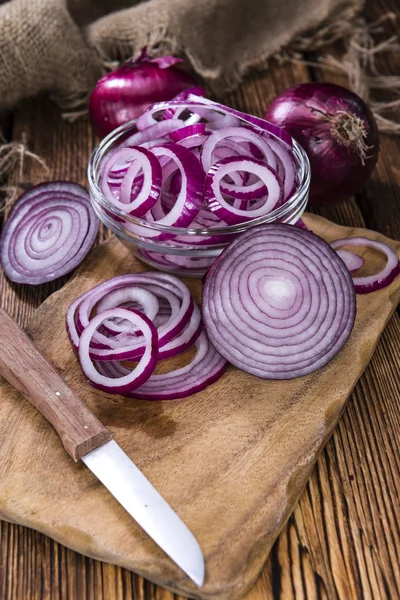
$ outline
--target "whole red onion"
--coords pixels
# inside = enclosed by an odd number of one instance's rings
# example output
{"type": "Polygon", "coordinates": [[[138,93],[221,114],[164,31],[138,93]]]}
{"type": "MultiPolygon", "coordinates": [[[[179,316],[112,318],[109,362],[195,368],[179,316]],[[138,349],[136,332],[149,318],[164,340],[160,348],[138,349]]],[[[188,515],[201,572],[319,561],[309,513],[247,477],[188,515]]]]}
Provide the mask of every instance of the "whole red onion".
{"type": "Polygon", "coordinates": [[[141,55],[138,59],[130,59],[114,71],[107,74],[99,79],[91,95],[89,103],[89,115],[95,132],[102,137],[117,127],[141,115],[148,106],[156,102],[170,100],[181,91],[194,86],[196,82],[192,75],[176,65],[182,62],[181,58],[170,56],[152,58],[148,56],[144,48],[141,55]]]}
{"type": "Polygon", "coordinates": [[[302,145],[310,160],[311,170],[310,202],[317,204],[340,201],[352,195],[362,187],[370,175],[377,161],[379,153],[379,140],[377,126],[371,110],[359,96],[343,87],[329,83],[303,83],[289,88],[275,99],[264,114],[265,119],[285,129],[302,145]]]}

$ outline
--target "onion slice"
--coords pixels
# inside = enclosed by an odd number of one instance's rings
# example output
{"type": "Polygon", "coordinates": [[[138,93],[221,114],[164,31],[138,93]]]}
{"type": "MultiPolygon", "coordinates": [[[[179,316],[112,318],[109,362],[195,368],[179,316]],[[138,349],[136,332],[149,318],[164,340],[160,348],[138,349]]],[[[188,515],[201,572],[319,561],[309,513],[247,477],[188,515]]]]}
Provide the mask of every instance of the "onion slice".
{"type": "Polygon", "coordinates": [[[233,241],[223,252],[211,268],[206,277],[203,290],[203,317],[210,340],[220,354],[242,370],[266,379],[289,379],[305,375],[322,367],[336,355],[348,339],[354,324],[356,307],[354,289],[351,277],[343,262],[326,242],[311,232],[286,224],[269,224],[250,228],[233,241]]]}
{"type": "Polygon", "coordinates": [[[162,179],[162,172],[160,162],[154,154],[145,148],[134,147],[132,148],[123,148],[109,158],[104,167],[104,171],[102,179],[102,191],[106,198],[117,208],[136,217],[144,216],[154,205],[160,196],[162,179]],[[123,163],[121,168],[124,173],[120,188],[120,200],[117,199],[110,188],[110,176],[116,172],[116,162],[119,160],[123,163]],[[142,173],[140,192],[132,196],[133,186],[141,171],[142,173]]]}
{"type": "Polygon", "coordinates": [[[88,192],[80,185],[72,182],[61,181],[42,183],[27,190],[13,206],[3,231],[1,241],[1,263],[6,274],[11,281],[36,285],[52,281],[68,273],[81,263],[95,241],[99,226],[99,221],[92,208],[88,192]]]}
{"type": "MultiPolygon", "coordinates": [[[[100,186],[110,206],[106,211],[111,220],[123,223],[125,228],[133,235],[147,241],[175,240],[180,244],[186,242],[179,233],[166,231],[170,227],[183,229],[190,226],[202,228],[241,224],[262,217],[286,203],[296,191],[299,184],[296,173],[296,164],[290,137],[271,124],[201,98],[196,102],[186,100],[185,93],[179,99],[150,106],[136,123],[138,131],[109,153],[101,167],[100,186]],[[211,194],[213,209],[206,204],[210,197],[210,180],[217,182],[219,177],[215,172],[222,161],[239,161],[221,177],[215,192],[211,194]],[[125,219],[118,211],[143,220],[125,219]],[[208,198],[204,189],[206,177],[208,178],[208,198]],[[243,164],[252,164],[247,172],[243,164]],[[248,159],[248,163],[238,162],[248,159]]],[[[208,239],[203,237],[192,244],[208,244],[208,239]]]]}
{"type": "Polygon", "coordinates": [[[365,260],[358,255],[349,251],[340,249],[336,251],[347,267],[350,273],[356,272],[358,270],[365,264],[365,260]]]}
{"type": "Polygon", "coordinates": [[[337,240],[330,244],[336,250],[344,246],[368,247],[374,249],[383,254],[387,257],[387,262],[384,268],[378,273],[373,275],[361,277],[354,277],[353,280],[355,291],[359,294],[366,294],[387,287],[400,272],[400,266],[398,257],[394,250],[390,248],[387,244],[362,237],[349,238],[337,240]]]}
{"type": "Polygon", "coordinates": [[[116,308],[107,310],[93,318],[82,333],[79,344],[79,357],[82,369],[84,373],[93,386],[105,391],[115,393],[127,393],[140,386],[147,381],[155,369],[157,364],[158,354],[157,331],[155,327],[147,317],[141,313],[131,311],[121,308],[116,308]],[[145,342],[145,350],[138,364],[132,371],[128,370],[125,374],[118,378],[110,378],[98,371],[90,356],[90,343],[94,333],[104,321],[115,317],[129,321],[142,332],[145,342]]]}
{"type": "Polygon", "coordinates": [[[266,164],[256,159],[251,159],[244,157],[231,158],[224,159],[212,166],[206,177],[205,194],[208,209],[230,225],[238,224],[267,214],[275,208],[281,197],[283,192],[282,186],[275,172],[266,164]],[[265,200],[260,207],[247,209],[236,208],[228,203],[223,196],[220,188],[221,182],[225,176],[230,174],[233,171],[245,171],[255,174],[261,180],[268,193],[264,196],[265,200]]]}
{"type": "Polygon", "coordinates": [[[157,146],[152,149],[155,155],[158,157],[166,156],[176,163],[181,175],[181,188],[174,205],[166,215],[155,222],[161,224],[177,227],[188,227],[199,212],[203,201],[204,174],[198,160],[189,149],[175,143],[170,143],[162,146],[157,146]]]}
{"type": "MultiPolygon", "coordinates": [[[[168,400],[184,398],[202,390],[219,379],[226,369],[227,361],[219,355],[208,339],[204,331],[196,342],[197,353],[188,365],[166,374],[153,375],[141,386],[134,391],[126,394],[135,398],[147,400],[168,400]]],[[[108,377],[119,377],[127,375],[128,369],[119,363],[97,363],[98,369],[108,377]]]]}
{"type": "MultiPolygon", "coordinates": [[[[196,307],[188,289],[186,285],[176,277],[168,274],[147,272],[116,277],[100,284],[82,295],[71,304],[67,312],[66,320],[68,335],[75,350],[79,349],[81,332],[90,324],[92,311],[112,308],[116,302],[124,302],[136,301],[149,318],[153,316],[155,308],[154,297],[167,303],[171,309],[168,317],[158,328],[158,345],[160,349],[166,348],[164,356],[172,356],[180,352],[182,347],[186,347],[189,339],[195,340],[197,331],[199,326],[197,317],[191,318],[196,307]],[[169,346],[169,342],[173,342],[177,337],[177,341],[169,346]]],[[[143,354],[144,348],[143,337],[123,332],[119,337],[109,337],[96,329],[91,339],[90,358],[100,360],[135,360],[143,354]]],[[[103,324],[109,327],[110,323],[107,319],[103,324]]]]}
{"type": "MultiPolygon", "coordinates": [[[[208,172],[214,162],[212,156],[217,144],[221,144],[228,138],[233,138],[236,140],[242,140],[253,143],[262,153],[267,163],[271,168],[275,169],[277,165],[275,153],[273,151],[266,140],[256,133],[244,127],[225,127],[215,131],[208,137],[203,146],[201,157],[201,159],[205,172],[208,172]]],[[[235,144],[236,151],[240,152],[240,143],[238,148],[235,144]]]]}

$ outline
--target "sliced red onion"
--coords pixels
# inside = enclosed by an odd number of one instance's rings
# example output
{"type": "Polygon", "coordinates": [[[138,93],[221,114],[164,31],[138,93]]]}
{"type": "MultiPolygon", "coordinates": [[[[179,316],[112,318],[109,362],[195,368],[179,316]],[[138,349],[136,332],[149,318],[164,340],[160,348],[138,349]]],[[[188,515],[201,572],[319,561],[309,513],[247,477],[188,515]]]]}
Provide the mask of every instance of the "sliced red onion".
{"type": "Polygon", "coordinates": [[[374,249],[383,254],[387,257],[387,262],[384,268],[378,273],[373,275],[361,277],[354,277],[353,280],[355,291],[359,294],[365,294],[373,292],[388,286],[400,272],[400,266],[398,257],[394,250],[390,248],[387,244],[362,237],[349,238],[337,240],[330,244],[336,251],[343,246],[347,246],[366,247],[374,249]]]}
{"type": "Polygon", "coordinates": [[[136,153],[134,160],[130,165],[122,181],[120,191],[120,202],[114,201],[114,205],[135,216],[140,217],[146,214],[156,202],[160,196],[162,179],[162,171],[160,163],[152,153],[142,147],[134,149],[136,153]],[[143,183],[139,193],[131,201],[132,189],[136,175],[138,175],[139,171],[143,171],[143,183]]]}
{"type": "MultiPolygon", "coordinates": [[[[157,296],[142,287],[129,287],[117,288],[102,297],[100,301],[96,304],[96,312],[100,313],[106,310],[123,305],[125,309],[128,302],[133,302],[139,305],[142,312],[153,322],[159,310],[159,302],[157,296]]],[[[124,321],[120,322],[113,321],[107,322],[103,322],[103,326],[113,334],[130,333],[136,331],[132,328],[132,324],[127,325],[124,321]]]]}
{"type": "MultiPolygon", "coordinates": [[[[185,328],[191,326],[190,332],[194,333],[195,328],[191,320],[195,305],[186,285],[174,276],[163,273],[142,273],[116,277],[93,288],[75,300],[68,309],[67,316],[67,327],[69,338],[76,351],[79,347],[81,333],[89,324],[92,311],[114,303],[118,299],[124,302],[136,301],[150,317],[154,312],[154,301],[148,292],[159,299],[163,299],[169,304],[171,311],[170,316],[167,321],[158,327],[158,346],[162,348],[183,332],[185,328]]],[[[91,358],[101,360],[134,360],[141,356],[144,350],[143,338],[127,334],[121,334],[118,338],[108,337],[96,329],[92,337],[90,354],[91,358]]],[[[174,348],[178,354],[179,344],[172,347],[167,348],[168,353],[174,348]]],[[[182,339],[182,345],[187,342],[185,335],[182,339]]],[[[108,326],[110,321],[105,321],[108,326]]]]}
{"type": "Polygon", "coordinates": [[[210,340],[220,354],[240,369],[266,379],[289,379],[305,375],[322,367],[336,355],[348,339],[354,324],[356,307],[354,289],[350,274],[342,261],[326,242],[311,232],[286,224],[267,224],[249,229],[234,240],[223,252],[207,274],[203,290],[203,317],[210,340]]]}
{"type": "MultiPolygon", "coordinates": [[[[141,144],[141,150],[150,163],[144,170],[139,168],[143,161],[135,160],[132,155],[137,149],[131,146],[114,150],[102,168],[101,186],[108,201],[119,211],[130,214],[146,222],[123,218],[124,227],[128,232],[144,240],[175,240],[186,245],[223,244],[223,239],[202,236],[200,241],[183,232],[182,235],[170,232],[167,228],[207,228],[244,223],[264,215],[285,203],[296,191],[297,183],[291,146],[283,141],[286,136],[262,120],[228,109],[207,100],[196,102],[183,100],[152,105],[139,120],[141,131],[125,140],[125,144],[141,144]],[[271,191],[254,172],[239,167],[229,170],[219,181],[216,219],[205,204],[211,189],[204,195],[204,185],[207,172],[223,159],[249,159],[253,165],[257,163],[273,188],[271,191]],[[157,159],[162,171],[161,184],[159,167],[153,166],[150,157],[157,159]],[[276,181],[282,190],[275,201],[276,181]],[[166,136],[176,141],[168,144],[166,136]],[[154,226],[145,226],[149,222],[154,226]]],[[[118,225],[122,218],[110,208],[105,210],[118,225]]],[[[157,263],[166,266],[165,258],[157,263]]]]}
{"type": "Polygon", "coordinates": [[[364,259],[358,255],[352,252],[345,250],[340,250],[340,249],[336,251],[347,267],[350,273],[355,272],[361,268],[365,263],[364,259]]]}
{"type": "Polygon", "coordinates": [[[171,132],[187,125],[179,119],[170,119],[172,120],[156,122],[143,131],[139,131],[126,139],[124,142],[125,147],[136,146],[162,138],[171,132]]]}
{"type": "Polygon", "coordinates": [[[306,225],[302,219],[298,219],[294,225],[300,228],[307,230],[309,230],[309,229],[306,225]]]}
{"type": "Polygon", "coordinates": [[[193,346],[193,345],[203,330],[200,310],[195,303],[194,306],[193,311],[189,322],[185,329],[178,336],[159,349],[159,359],[163,359],[170,358],[185,351],[193,346]]]}
{"type": "MultiPolygon", "coordinates": [[[[291,196],[295,182],[296,175],[294,162],[290,147],[288,147],[281,142],[272,139],[268,139],[268,143],[270,147],[277,156],[282,166],[283,170],[284,194],[284,200],[291,196]]],[[[282,174],[279,170],[279,163],[278,165],[278,173],[282,178],[282,174]]]]}
{"type": "MultiPolygon", "coordinates": [[[[196,342],[197,353],[189,364],[181,368],[166,374],[152,375],[145,384],[128,395],[138,399],[151,400],[173,400],[187,397],[204,389],[219,379],[225,371],[227,363],[215,350],[204,331],[196,342]]],[[[126,375],[126,368],[118,363],[102,363],[97,366],[111,378],[126,375]]]]}
{"type": "Polygon", "coordinates": [[[292,139],[285,129],[277,126],[269,121],[231,108],[205,98],[200,97],[191,93],[188,97],[188,103],[192,102],[194,104],[199,103],[213,107],[218,110],[232,114],[244,120],[281,140],[290,146],[292,146],[292,139]]]}
{"type": "Polygon", "coordinates": [[[160,163],[154,154],[144,148],[124,148],[112,156],[105,165],[102,180],[102,191],[106,198],[117,208],[125,212],[138,217],[145,215],[157,201],[160,195],[162,178],[162,171],[160,163]],[[129,161],[129,165],[121,182],[120,191],[120,199],[110,190],[110,174],[116,172],[115,163],[122,165],[118,168],[123,169],[125,164],[129,161]],[[132,194],[135,181],[139,186],[140,191],[136,195],[132,194]],[[140,178],[141,171],[143,175],[140,178]]]}
{"type": "Polygon", "coordinates": [[[105,311],[92,319],[82,333],[79,343],[79,357],[82,370],[93,386],[105,391],[115,393],[125,393],[129,392],[145,383],[154,371],[157,364],[158,356],[157,330],[150,320],[141,313],[134,312],[121,308],[115,308],[105,311]],[[127,373],[118,378],[108,377],[98,371],[93,362],[90,355],[91,341],[94,334],[103,322],[113,318],[118,318],[129,321],[138,329],[140,329],[145,342],[145,350],[136,367],[131,371],[127,370],[127,373]]]}
{"type": "Polygon", "coordinates": [[[171,143],[163,146],[153,148],[154,154],[158,157],[163,156],[167,156],[175,162],[179,169],[181,176],[181,188],[176,200],[175,204],[169,213],[155,222],[176,227],[187,227],[191,223],[198,213],[201,207],[203,198],[204,174],[198,161],[189,150],[177,144],[171,143]]]}
{"type": "MultiPolygon", "coordinates": [[[[98,332],[94,338],[96,344],[91,351],[91,358],[99,360],[135,360],[142,355],[144,348],[143,341],[139,335],[130,333],[121,333],[116,337],[108,339],[98,332]]],[[[153,285],[148,283],[141,285],[146,285],[146,291],[150,291],[154,295],[164,299],[170,304],[169,318],[161,326],[157,327],[158,331],[158,339],[159,353],[171,341],[177,338],[174,334],[172,340],[170,331],[176,323],[176,315],[181,313],[181,298],[172,291],[165,289],[161,286],[153,285]]],[[[184,319],[182,330],[190,326],[194,306],[191,302],[187,309],[191,316],[184,315],[184,319]]],[[[179,353],[179,344],[176,345],[178,349],[176,353],[179,353]]],[[[178,330],[178,337],[182,331],[178,330]]],[[[171,357],[175,354],[171,352],[171,357]]]]}
{"type": "MultiPolygon", "coordinates": [[[[185,102],[189,96],[189,95],[194,94],[199,97],[204,97],[205,93],[204,87],[199,86],[189,88],[177,94],[173,99],[173,101],[178,102],[185,102]]],[[[173,119],[176,115],[176,110],[170,109],[166,109],[163,113],[163,119],[173,119]]]]}
{"type": "Polygon", "coordinates": [[[220,143],[228,138],[243,139],[247,141],[250,141],[263,152],[266,161],[271,168],[275,169],[277,165],[275,155],[267,142],[262,138],[260,136],[244,127],[225,127],[227,128],[220,129],[212,133],[205,142],[202,149],[201,159],[204,170],[208,172],[214,163],[212,156],[214,150],[218,143],[220,143]]]}
{"type": "Polygon", "coordinates": [[[6,275],[11,281],[36,285],[54,280],[72,271],[84,259],[94,242],[99,228],[99,221],[92,208],[87,191],[77,183],[60,181],[43,183],[33,187],[24,193],[14,205],[4,227],[1,239],[1,262],[6,275]]]}
{"type": "MultiPolygon", "coordinates": [[[[190,138],[194,136],[200,136],[204,135],[206,127],[206,123],[200,123],[196,124],[183,127],[177,130],[172,131],[169,135],[170,139],[174,142],[179,142],[185,139],[190,138]]],[[[198,138],[196,141],[198,142],[198,138]]]]}
{"type": "Polygon", "coordinates": [[[282,186],[275,173],[268,165],[261,161],[255,159],[243,158],[227,158],[214,165],[207,174],[205,190],[206,200],[209,210],[213,212],[220,218],[230,225],[241,223],[267,214],[272,211],[280,199],[282,194],[282,186]],[[268,191],[268,194],[265,201],[261,207],[254,209],[242,210],[230,205],[223,197],[220,188],[220,182],[226,175],[235,170],[247,171],[255,174],[261,180],[268,191]]]}

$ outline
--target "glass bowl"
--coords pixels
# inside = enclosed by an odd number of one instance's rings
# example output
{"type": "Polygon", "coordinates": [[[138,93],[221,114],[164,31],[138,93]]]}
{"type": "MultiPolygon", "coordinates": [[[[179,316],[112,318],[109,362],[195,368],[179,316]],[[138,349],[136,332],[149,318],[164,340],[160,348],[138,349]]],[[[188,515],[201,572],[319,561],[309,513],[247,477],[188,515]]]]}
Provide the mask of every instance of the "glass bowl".
{"type": "MultiPolygon", "coordinates": [[[[186,228],[172,227],[147,221],[127,214],[112,205],[102,193],[100,187],[101,167],[108,155],[137,131],[135,119],[119,127],[103,139],[93,152],[88,165],[88,176],[90,196],[93,207],[100,220],[130,249],[135,256],[148,265],[176,275],[192,277],[202,277],[222,251],[237,235],[256,225],[276,222],[294,224],[302,216],[308,200],[310,181],[310,165],[306,154],[300,145],[293,139],[293,154],[297,169],[298,187],[295,193],[283,205],[272,211],[267,215],[241,224],[209,228],[186,228]]],[[[160,116],[169,103],[164,103],[160,116]]],[[[240,119],[244,124],[249,123],[244,119],[240,119]]]]}

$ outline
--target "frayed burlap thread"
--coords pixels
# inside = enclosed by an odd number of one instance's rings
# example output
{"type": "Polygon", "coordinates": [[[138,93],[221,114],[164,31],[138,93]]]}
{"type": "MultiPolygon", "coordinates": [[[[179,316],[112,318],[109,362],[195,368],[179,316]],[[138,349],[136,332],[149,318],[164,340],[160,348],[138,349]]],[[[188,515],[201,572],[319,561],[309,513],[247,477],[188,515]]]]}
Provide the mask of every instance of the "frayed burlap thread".
{"type": "Polygon", "coordinates": [[[33,161],[40,165],[45,176],[49,174],[49,169],[45,161],[39,156],[29,150],[27,144],[26,135],[22,134],[21,141],[14,141],[7,143],[0,132],[0,182],[6,181],[8,175],[13,171],[18,181],[18,185],[6,184],[0,186],[0,192],[2,192],[0,206],[0,213],[4,212],[15,200],[21,191],[24,180],[24,171],[27,160],[33,161]]]}

